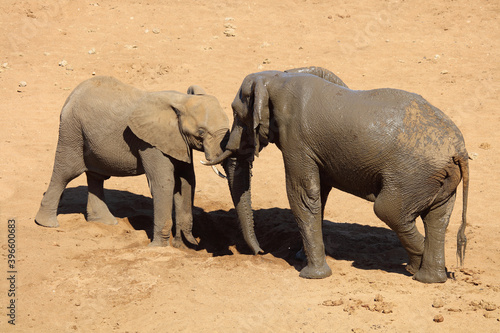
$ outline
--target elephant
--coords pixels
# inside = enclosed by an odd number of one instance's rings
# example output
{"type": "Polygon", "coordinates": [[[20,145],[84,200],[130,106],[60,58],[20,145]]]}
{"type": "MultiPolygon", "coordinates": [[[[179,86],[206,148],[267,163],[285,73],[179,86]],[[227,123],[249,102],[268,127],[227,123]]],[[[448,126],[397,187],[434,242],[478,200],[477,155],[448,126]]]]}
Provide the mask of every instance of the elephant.
{"type": "Polygon", "coordinates": [[[287,197],[301,234],[307,264],[300,272],[300,276],[306,278],[324,278],[333,274],[326,262],[322,231],[325,204],[332,187],[372,202],[375,214],[395,232],[410,258],[406,267],[415,280],[426,283],[438,283],[447,281],[444,252],[445,233],[455,201],[457,187],[463,178],[463,215],[457,238],[457,256],[463,266],[466,243],[465,230],[469,180],[468,154],[462,134],[450,118],[419,95],[397,89],[351,90],[334,74],[318,66],[284,71],[266,71],[250,74],[245,77],[232,103],[234,118],[228,142],[222,154],[209,164],[222,163],[226,171],[231,194],[246,242],[255,254],[262,252],[255,235],[251,202],[250,177],[254,158],[268,143],[273,143],[280,149],[284,161],[287,197]],[[419,216],[423,219],[425,238],[417,229],[415,220],[419,216]]]}
{"type": "Polygon", "coordinates": [[[153,200],[154,222],[152,246],[168,246],[173,225],[172,209],[175,213],[176,230],[172,245],[179,247],[184,245],[181,233],[187,242],[196,246],[197,242],[192,233],[192,211],[195,183],[195,177],[192,159],[192,149],[203,151],[208,162],[221,154],[229,133],[229,120],[216,98],[206,94],[201,86],[191,86],[186,94],[174,91],[147,92],[127,85],[112,77],[96,76],[79,84],[68,97],[61,111],[60,119],[59,136],[51,180],[35,218],[37,224],[47,227],[58,227],[57,214],[58,202],[68,182],[85,172],[88,185],[87,220],[113,225],[118,223],[104,202],[103,181],[113,176],[123,177],[146,174],[153,200]]]}

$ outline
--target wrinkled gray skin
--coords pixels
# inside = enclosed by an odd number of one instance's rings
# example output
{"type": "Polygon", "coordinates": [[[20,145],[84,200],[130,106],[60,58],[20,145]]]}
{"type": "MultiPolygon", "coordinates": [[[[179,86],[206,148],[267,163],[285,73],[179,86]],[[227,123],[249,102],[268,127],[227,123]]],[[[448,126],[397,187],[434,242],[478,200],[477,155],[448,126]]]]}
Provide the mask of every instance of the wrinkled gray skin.
{"type": "Polygon", "coordinates": [[[52,177],[35,219],[38,224],[48,227],[58,227],[56,213],[61,195],[68,182],[85,172],[87,176],[88,188],[87,220],[111,224],[118,223],[104,202],[103,181],[112,176],[130,176],[146,174],[154,202],[154,231],[151,245],[168,245],[173,224],[172,211],[175,206],[176,233],[173,246],[183,246],[181,232],[189,243],[198,244],[192,233],[192,209],[195,181],[192,159],[192,149],[203,151],[208,161],[222,154],[221,142],[229,132],[228,118],[215,97],[206,95],[201,87],[193,86],[188,89],[189,95],[173,91],[150,92],[142,91],[122,83],[112,77],[94,77],[80,84],[67,99],[61,112],[59,136],[52,177]]]}
{"type": "Polygon", "coordinates": [[[287,194],[292,211],[301,232],[307,263],[299,275],[306,278],[323,278],[332,274],[326,262],[322,233],[324,207],[330,190],[336,188],[373,202],[376,215],[396,232],[409,257],[407,270],[414,274],[414,279],[428,283],[447,281],[444,252],[445,233],[455,200],[457,187],[463,177],[464,196],[462,224],[457,237],[457,253],[462,264],[465,250],[466,239],[464,234],[468,189],[468,157],[463,138],[459,130],[447,116],[418,95],[396,89],[380,89],[364,91],[351,90],[331,72],[317,67],[290,70],[286,72],[270,71],[251,74],[245,78],[233,102],[234,120],[226,150],[215,163],[225,159],[224,165],[228,176],[230,189],[246,241],[255,253],[262,252],[254,232],[250,195],[250,173],[254,156],[271,141],[282,151],[285,166],[287,194]],[[426,238],[416,229],[415,218],[422,216],[426,238]]]}

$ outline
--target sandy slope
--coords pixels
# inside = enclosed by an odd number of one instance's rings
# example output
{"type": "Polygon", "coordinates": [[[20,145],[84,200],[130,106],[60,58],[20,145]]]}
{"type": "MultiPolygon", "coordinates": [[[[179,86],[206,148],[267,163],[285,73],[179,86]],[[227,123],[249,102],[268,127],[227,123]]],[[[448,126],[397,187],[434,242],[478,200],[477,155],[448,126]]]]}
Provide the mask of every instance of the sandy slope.
{"type": "Polygon", "coordinates": [[[1,251],[0,330],[26,332],[181,332],[469,332],[497,332],[500,328],[500,265],[499,189],[499,91],[500,7],[497,0],[396,1],[250,1],[68,1],[5,1],[0,3],[0,236],[1,251]],[[463,131],[472,160],[466,269],[460,271],[455,264],[456,236],[461,214],[461,188],[449,228],[446,244],[447,268],[456,278],[440,285],[426,285],[413,281],[403,268],[407,258],[394,233],[375,217],[370,203],[334,190],[327,205],[324,227],[328,262],[335,273],[329,278],[313,282],[297,277],[302,264],[292,258],[301,243],[286,199],[282,158],[275,146],[266,148],[254,165],[253,194],[257,235],[268,255],[250,256],[235,221],[227,185],[207,168],[196,164],[195,235],[200,239],[200,249],[147,248],[153,206],[144,176],[106,181],[110,209],[119,219],[119,225],[111,227],[85,222],[86,184],[84,175],[71,182],[60,205],[59,229],[45,229],[34,224],[34,217],[51,175],[57,135],[59,109],[75,85],[94,74],[111,75],[140,88],[154,90],[173,89],[183,91],[196,82],[218,98],[231,118],[231,101],[245,75],[263,69],[285,69],[310,65],[323,66],[335,72],[353,89],[392,87],[417,92],[448,114],[463,131]],[[7,325],[7,222],[12,217],[16,222],[16,326],[7,325]],[[441,314],[443,322],[432,321],[441,314]]]}

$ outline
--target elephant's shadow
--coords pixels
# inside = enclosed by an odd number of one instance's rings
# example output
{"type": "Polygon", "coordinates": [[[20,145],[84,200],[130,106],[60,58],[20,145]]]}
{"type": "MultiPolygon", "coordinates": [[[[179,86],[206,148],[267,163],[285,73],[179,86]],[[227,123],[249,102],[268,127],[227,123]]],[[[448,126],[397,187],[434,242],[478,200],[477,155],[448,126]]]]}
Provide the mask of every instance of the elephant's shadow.
{"type": "MultiPolygon", "coordinates": [[[[395,233],[387,228],[370,226],[353,223],[346,223],[323,221],[323,236],[327,255],[337,260],[352,261],[354,267],[367,270],[374,269],[404,274],[408,274],[404,268],[407,256],[395,233]]],[[[255,228],[256,236],[264,250],[277,258],[283,259],[289,264],[299,270],[306,264],[302,261],[296,258],[297,252],[301,249],[302,243],[299,230],[290,209],[274,208],[254,210],[255,228]]],[[[222,210],[207,212],[198,207],[194,207],[193,216],[193,235],[200,240],[196,250],[205,250],[215,256],[233,255],[234,250],[243,254],[252,254],[243,238],[234,209],[228,211],[222,210]]],[[[145,231],[150,240],[153,236],[153,203],[152,198],[125,191],[105,189],[106,200],[111,213],[118,218],[127,218],[134,229],[145,231]]],[[[66,188],[59,204],[58,214],[85,213],[87,190],[87,186],[80,186],[73,188],[66,188]]]]}

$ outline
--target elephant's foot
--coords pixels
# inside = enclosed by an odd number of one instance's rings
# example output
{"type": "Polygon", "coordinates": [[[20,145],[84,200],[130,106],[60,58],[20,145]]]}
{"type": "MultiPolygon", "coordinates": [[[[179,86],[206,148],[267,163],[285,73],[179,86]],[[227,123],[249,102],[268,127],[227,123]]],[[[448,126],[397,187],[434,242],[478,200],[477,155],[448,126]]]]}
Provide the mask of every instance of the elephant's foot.
{"type": "Polygon", "coordinates": [[[39,210],[35,218],[35,223],[36,223],[41,226],[54,228],[59,227],[59,223],[58,223],[56,214],[52,213],[48,213],[41,210],[39,210]]]}
{"type": "Polygon", "coordinates": [[[300,277],[304,278],[313,279],[320,279],[325,278],[333,274],[330,268],[325,261],[323,265],[319,267],[315,266],[309,264],[301,270],[300,275],[300,277]]]}
{"type": "Polygon", "coordinates": [[[163,239],[160,237],[154,237],[150,244],[147,245],[150,247],[164,247],[169,246],[169,240],[167,239],[163,239]]]}
{"type": "Polygon", "coordinates": [[[176,235],[172,240],[172,246],[176,248],[181,248],[186,249],[190,247],[194,247],[198,246],[198,242],[190,232],[186,232],[182,231],[181,234],[176,234],[176,235]]]}
{"type": "Polygon", "coordinates": [[[183,241],[181,237],[174,237],[172,240],[172,246],[175,248],[183,249],[187,249],[188,248],[184,242],[183,241]]]}
{"type": "Polygon", "coordinates": [[[92,207],[87,207],[87,218],[86,218],[88,222],[95,222],[102,223],[108,225],[114,225],[118,224],[118,222],[116,218],[111,214],[107,208],[95,209],[90,208],[92,207]]]}
{"type": "Polygon", "coordinates": [[[434,269],[426,269],[422,268],[416,272],[413,277],[414,280],[425,283],[442,283],[446,282],[447,278],[447,273],[446,268],[434,269]]]}
{"type": "Polygon", "coordinates": [[[418,272],[420,268],[422,260],[422,256],[420,255],[415,255],[409,254],[409,262],[406,266],[405,268],[409,273],[414,274],[418,272]]]}
{"type": "Polygon", "coordinates": [[[110,216],[101,217],[91,216],[87,216],[87,221],[90,222],[95,222],[102,223],[108,225],[114,225],[118,224],[118,222],[116,218],[114,216],[110,215],[110,216]]]}

